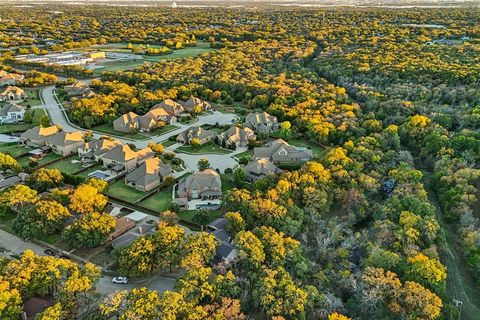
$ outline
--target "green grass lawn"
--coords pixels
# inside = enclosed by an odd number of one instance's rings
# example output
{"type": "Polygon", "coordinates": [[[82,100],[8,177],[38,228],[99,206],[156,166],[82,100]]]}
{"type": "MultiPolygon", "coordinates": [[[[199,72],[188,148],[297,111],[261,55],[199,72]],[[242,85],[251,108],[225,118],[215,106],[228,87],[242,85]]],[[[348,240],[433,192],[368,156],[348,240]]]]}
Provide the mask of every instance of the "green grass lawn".
{"type": "MultiPolygon", "coordinates": [[[[61,158],[62,156],[58,154],[53,153],[49,153],[51,154],[48,154],[41,159],[37,161],[38,165],[41,165],[50,161],[61,158]]],[[[23,167],[27,167],[30,161],[30,159],[28,155],[27,155],[18,159],[19,164],[23,167]]]]}
{"type": "Polygon", "coordinates": [[[11,155],[12,157],[16,157],[27,152],[32,149],[16,144],[12,145],[4,144],[5,145],[0,145],[0,153],[3,153],[11,155]]]}
{"type": "Polygon", "coordinates": [[[33,106],[41,105],[42,103],[39,96],[39,90],[37,89],[26,89],[25,92],[27,96],[24,100],[23,102],[19,103],[19,105],[26,106],[28,105],[33,106]]]}
{"type": "Polygon", "coordinates": [[[325,155],[326,151],[324,148],[310,141],[306,140],[292,140],[287,142],[290,144],[299,147],[310,149],[314,155],[315,156],[319,158],[323,157],[325,155]]]}
{"type": "Polygon", "coordinates": [[[133,134],[116,131],[114,130],[112,125],[108,124],[102,124],[104,125],[97,126],[91,129],[95,131],[96,131],[110,135],[114,135],[118,136],[135,140],[144,140],[148,138],[148,137],[144,135],[139,133],[135,133],[133,134]]]}
{"type": "Polygon", "coordinates": [[[108,189],[106,193],[108,195],[110,195],[123,200],[134,203],[134,202],[140,198],[145,195],[145,193],[141,191],[139,191],[131,187],[125,185],[123,179],[120,179],[109,185],[108,189]]]}
{"type": "Polygon", "coordinates": [[[216,154],[228,154],[232,152],[232,150],[230,150],[224,149],[217,145],[212,142],[209,142],[197,148],[195,148],[189,145],[184,145],[174,150],[180,152],[195,154],[209,154],[207,153],[216,154]]]}
{"type": "Polygon", "coordinates": [[[66,173],[71,174],[78,171],[79,170],[83,167],[81,162],[75,163],[71,163],[72,160],[79,160],[79,158],[77,157],[69,157],[69,158],[61,160],[52,164],[48,165],[47,168],[49,168],[54,169],[52,168],[58,169],[62,172],[66,173]]]}
{"type": "Polygon", "coordinates": [[[248,149],[248,150],[241,153],[235,155],[236,158],[239,159],[243,157],[247,157],[251,159],[252,158],[254,153],[253,150],[254,149],[248,149]]]}
{"type": "Polygon", "coordinates": [[[165,190],[163,190],[152,195],[138,204],[142,206],[156,211],[161,212],[168,209],[170,206],[172,202],[172,187],[169,188],[165,190]]]}
{"type": "Polygon", "coordinates": [[[176,141],[167,140],[163,140],[165,141],[159,142],[165,147],[167,147],[172,145],[176,143],[176,141]]]}
{"type": "Polygon", "coordinates": [[[178,126],[174,125],[167,125],[162,128],[153,130],[151,133],[153,135],[161,135],[177,129],[179,128],[178,126]]]}
{"type": "MultiPolygon", "coordinates": [[[[13,219],[14,221],[15,216],[14,214],[9,212],[5,216],[0,219],[0,229],[1,229],[8,232],[13,234],[14,233],[12,229],[13,219]]],[[[0,246],[1,248],[1,244],[0,242],[0,246]]]]}

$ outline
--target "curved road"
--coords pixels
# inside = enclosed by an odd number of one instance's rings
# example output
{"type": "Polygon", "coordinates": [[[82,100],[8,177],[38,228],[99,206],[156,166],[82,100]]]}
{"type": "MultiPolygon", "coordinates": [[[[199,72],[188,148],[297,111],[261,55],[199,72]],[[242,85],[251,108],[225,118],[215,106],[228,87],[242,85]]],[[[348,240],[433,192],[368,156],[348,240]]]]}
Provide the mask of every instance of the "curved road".
{"type": "MultiPolygon", "coordinates": [[[[233,156],[247,150],[247,148],[239,148],[231,153],[226,155],[218,154],[198,154],[200,155],[181,153],[177,153],[178,157],[183,160],[188,171],[196,171],[198,161],[202,158],[207,158],[211,164],[213,168],[217,168],[222,172],[228,168],[233,168],[237,165],[237,161],[233,156]]],[[[55,94],[55,86],[48,86],[41,91],[41,98],[45,108],[48,112],[54,124],[59,125],[66,131],[75,131],[80,130],[84,131],[86,130],[70,122],[64,113],[63,107],[58,101],[55,94]]],[[[178,129],[166,133],[161,135],[154,136],[149,140],[134,140],[118,137],[114,137],[125,143],[133,144],[140,149],[146,147],[149,141],[157,143],[167,140],[170,136],[175,136],[182,132],[192,125],[177,124],[178,129]]],[[[196,126],[201,126],[205,124],[214,124],[225,125],[232,124],[238,119],[236,115],[232,114],[225,114],[214,110],[213,114],[202,116],[193,124],[196,126]]],[[[166,148],[167,150],[172,151],[180,145],[176,144],[166,148]]],[[[93,137],[98,138],[106,134],[94,132],[93,137]]]]}

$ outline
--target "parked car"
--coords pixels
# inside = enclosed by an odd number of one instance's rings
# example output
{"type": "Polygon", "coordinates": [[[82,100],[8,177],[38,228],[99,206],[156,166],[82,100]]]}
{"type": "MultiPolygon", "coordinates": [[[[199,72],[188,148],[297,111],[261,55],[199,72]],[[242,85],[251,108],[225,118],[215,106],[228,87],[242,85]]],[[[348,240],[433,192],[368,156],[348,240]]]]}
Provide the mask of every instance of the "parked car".
{"type": "Polygon", "coordinates": [[[55,250],[51,249],[47,249],[43,251],[45,252],[44,253],[50,256],[56,256],[57,254],[57,252],[55,250]]]}
{"type": "Polygon", "coordinates": [[[127,284],[128,282],[128,278],[126,277],[116,277],[112,278],[112,283],[119,284],[127,284]]]}

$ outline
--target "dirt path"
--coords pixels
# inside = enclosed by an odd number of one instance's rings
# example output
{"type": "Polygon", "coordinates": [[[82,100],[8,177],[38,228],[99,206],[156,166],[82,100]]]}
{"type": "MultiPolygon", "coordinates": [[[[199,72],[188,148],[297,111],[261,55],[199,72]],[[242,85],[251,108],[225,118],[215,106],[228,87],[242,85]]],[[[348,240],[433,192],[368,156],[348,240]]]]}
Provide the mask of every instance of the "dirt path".
{"type": "Polygon", "coordinates": [[[424,185],[429,195],[430,203],[434,204],[437,219],[441,227],[440,231],[440,235],[442,243],[442,250],[441,255],[442,261],[447,268],[446,294],[451,301],[458,300],[463,304],[459,307],[460,313],[460,319],[471,320],[480,320],[480,292],[474,286],[475,283],[466,266],[462,254],[463,250],[455,239],[455,234],[453,228],[446,222],[441,209],[434,192],[430,188],[428,180],[431,173],[423,170],[424,176],[424,185]]]}

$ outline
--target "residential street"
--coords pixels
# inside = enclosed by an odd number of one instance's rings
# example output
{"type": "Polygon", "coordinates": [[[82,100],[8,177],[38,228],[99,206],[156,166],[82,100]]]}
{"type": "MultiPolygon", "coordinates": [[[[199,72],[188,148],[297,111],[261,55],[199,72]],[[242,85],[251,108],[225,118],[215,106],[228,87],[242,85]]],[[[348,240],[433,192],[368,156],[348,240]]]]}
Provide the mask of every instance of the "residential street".
{"type": "MultiPolygon", "coordinates": [[[[146,147],[149,141],[157,143],[163,142],[172,136],[175,136],[192,126],[201,126],[207,124],[232,125],[238,117],[233,114],[225,114],[214,110],[213,114],[209,114],[201,117],[195,123],[187,125],[178,123],[176,124],[179,128],[164,134],[152,137],[152,139],[141,141],[115,137],[125,143],[133,144],[140,149],[146,147]]],[[[232,156],[246,151],[246,148],[239,148],[231,153],[226,155],[218,154],[192,154],[178,153],[177,156],[185,162],[186,169],[189,171],[195,171],[199,160],[206,157],[214,169],[218,169],[222,172],[228,168],[234,168],[238,161],[232,156]]],[[[66,131],[70,131],[85,130],[71,123],[65,116],[62,111],[62,107],[57,101],[55,95],[55,86],[48,86],[41,91],[41,98],[54,124],[59,125],[66,131]]],[[[175,144],[165,149],[172,151],[180,145],[175,144]]],[[[94,132],[94,137],[98,138],[105,134],[94,132]]]]}
{"type": "Polygon", "coordinates": [[[24,251],[28,249],[33,250],[36,254],[40,255],[44,255],[44,248],[34,243],[30,242],[26,242],[16,236],[5,231],[0,229],[0,247],[6,249],[4,253],[0,253],[0,256],[4,256],[7,257],[11,255],[20,255],[24,251]]]}
{"type": "Polygon", "coordinates": [[[156,276],[148,279],[138,280],[131,280],[126,284],[115,284],[111,282],[112,277],[102,276],[96,286],[98,292],[103,295],[107,295],[119,290],[129,290],[135,288],[145,287],[151,290],[156,290],[160,293],[168,290],[172,290],[175,285],[175,279],[166,277],[156,276]]]}

